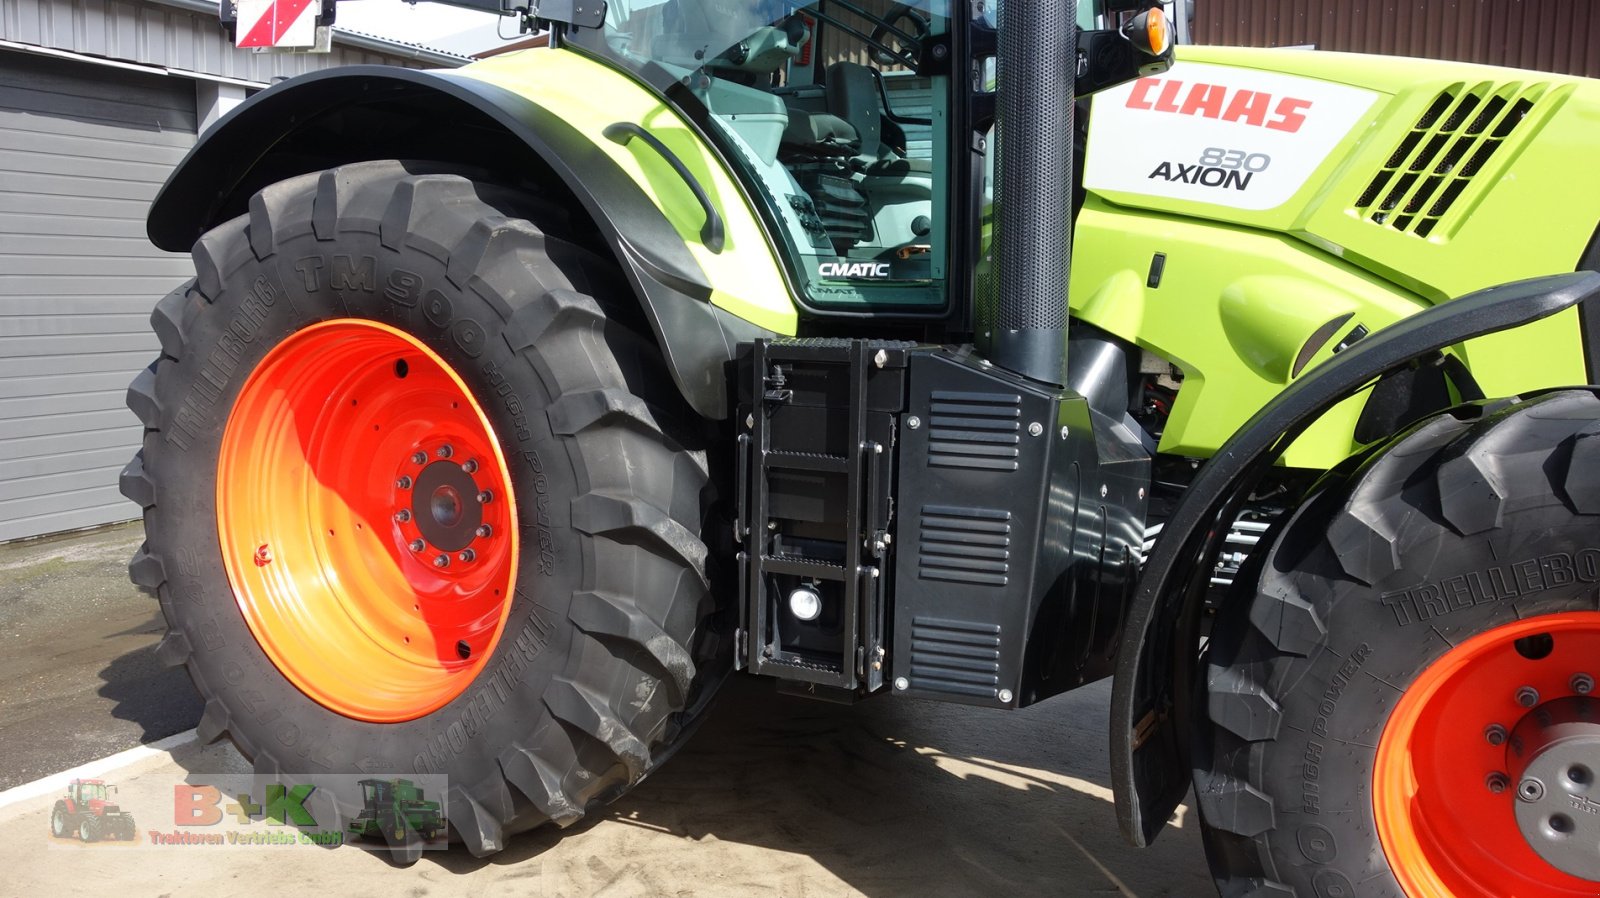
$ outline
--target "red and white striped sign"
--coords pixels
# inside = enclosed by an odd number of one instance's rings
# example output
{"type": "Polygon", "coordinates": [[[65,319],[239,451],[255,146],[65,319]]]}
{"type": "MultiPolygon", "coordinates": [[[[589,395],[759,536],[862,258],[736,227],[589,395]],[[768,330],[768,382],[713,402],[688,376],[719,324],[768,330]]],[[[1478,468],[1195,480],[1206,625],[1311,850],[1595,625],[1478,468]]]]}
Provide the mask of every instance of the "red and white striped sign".
{"type": "Polygon", "coordinates": [[[312,47],[316,39],[316,18],[321,6],[320,0],[237,0],[236,46],[243,48],[269,48],[312,47]]]}

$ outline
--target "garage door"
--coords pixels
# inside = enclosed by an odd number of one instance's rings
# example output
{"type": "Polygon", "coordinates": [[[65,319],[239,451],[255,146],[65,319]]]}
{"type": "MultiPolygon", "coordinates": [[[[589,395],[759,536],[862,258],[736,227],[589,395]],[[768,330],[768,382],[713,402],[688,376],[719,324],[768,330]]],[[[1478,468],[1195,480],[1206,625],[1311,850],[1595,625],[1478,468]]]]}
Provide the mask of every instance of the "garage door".
{"type": "Polygon", "coordinates": [[[159,350],[147,320],[155,301],[191,274],[188,257],[156,251],[146,240],[143,221],[149,203],[166,176],[196,138],[193,82],[0,50],[0,541],[136,518],[139,510],[117,493],[118,473],[140,444],[141,428],[124,406],[125,387],[159,350]]]}

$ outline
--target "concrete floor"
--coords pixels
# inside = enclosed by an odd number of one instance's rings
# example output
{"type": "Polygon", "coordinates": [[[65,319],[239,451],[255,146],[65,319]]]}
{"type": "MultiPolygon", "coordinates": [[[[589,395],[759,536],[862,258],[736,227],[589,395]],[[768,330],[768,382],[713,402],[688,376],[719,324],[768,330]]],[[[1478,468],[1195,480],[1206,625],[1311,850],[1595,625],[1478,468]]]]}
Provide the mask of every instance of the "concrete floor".
{"type": "MultiPolygon", "coordinates": [[[[776,695],[770,683],[740,678],[729,685],[701,731],[670,763],[618,803],[568,830],[543,829],[514,838],[505,852],[481,861],[461,851],[429,852],[411,868],[395,868],[382,856],[346,848],[180,848],[54,840],[47,831],[52,795],[0,807],[0,894],[254,895],[287,888],[336,895],[432,896],[466,895],[811,896],[1066,895],[1211,896],[1195,818],[1186,807],[1154,848],[1129,849],[1118,833],[1106,784],[1106,683],[1013,714],[910,701],[874,700],[850,708],[776,695]]],[[[150,653],[160,632],[153,601],[127,586],[121,567],[139,540],[136,527],[24,547],[0,548],[0,788],[189,727],[199,712],[186,679],[158,669],[150,653]]],[[[211,782],[248,769],[231,747],[190,745],[105,775],[120,786],[119,801],[139,818],[140,830],[168,829],[174,784],[211,782]]]]}
{"type": "Polygon", "coordinates": [[[127,563],[144,538],[140,524],[132,523],[90,532],[0,545],[0,790],[194,727],[202,707],[184,671],[161,668],[153,655],[164,628],[155,599],[137,590],[127,579],[127,563]]]}

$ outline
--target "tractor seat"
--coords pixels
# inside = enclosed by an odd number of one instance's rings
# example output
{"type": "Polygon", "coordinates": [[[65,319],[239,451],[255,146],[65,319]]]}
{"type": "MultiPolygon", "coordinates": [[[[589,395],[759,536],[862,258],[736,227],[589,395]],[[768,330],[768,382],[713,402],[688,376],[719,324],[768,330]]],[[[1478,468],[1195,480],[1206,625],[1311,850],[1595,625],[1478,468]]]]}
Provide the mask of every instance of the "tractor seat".
{"type": "Polygon", "coordinates": [[[828,113],[814,112],[792,106],[787,108],[788,122],[782,137],[782,146],[789,154],[825,158],[837,158],[854,157],[860,153],[860,139],[855,129],[843,119],[828,113]]]}
{"type": "Polygon", "coordinates": [[[888,158],[882,158],[868,165],[864,170],[867,175],[894,177],[918,174],[926,175],[932,173],[932,161],[928,159],[915,159],[897,156],[888,158]]]}
{"type": "MultiPolygon", "coordinates": [[[[787,109],[788,121],[783,134],[781,145],[786,157],[830,158],[835,159],[849,158],[862,159],[861,140],[855,128],[848,122],[834,114],[811,111],[790,105],[787,109]]],[[[866,162],[860,169],[867,175],[893,177],[932,173],[932,161],[927,159],[908,159],[884,145],[879,156],[866,162]]]]}
{"type": "MultiPolygon", "coordinates": [[[[873,71],[865,66],[851,62],[836,62],[826,69],[827,106],[830,111],[838,116],[856,132],[859,138],[857,154],[867,175],[896,176],[932,173],[931,160],[906,158],[885,140],[886,113],[873,71]]],[[[892,132],[900,132],[899,128],[891,124],[892,132]]]]}

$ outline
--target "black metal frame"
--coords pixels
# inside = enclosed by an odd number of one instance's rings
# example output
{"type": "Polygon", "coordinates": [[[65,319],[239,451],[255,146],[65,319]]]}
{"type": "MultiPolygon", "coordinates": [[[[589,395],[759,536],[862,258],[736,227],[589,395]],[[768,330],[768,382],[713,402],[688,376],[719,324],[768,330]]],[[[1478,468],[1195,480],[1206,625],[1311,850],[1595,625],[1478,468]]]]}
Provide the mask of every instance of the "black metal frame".
{"type": "Polygon", "coordinates": [[[875,690],[882,687],[891,504],[896,416],[904,400],[907,343],[815,339],[757,341],[742,361],[736,538],[744,545],[738,555],[742,593],[735,665],[755,673],[845,690],[875,690]],[[787,588],[813,584],[834,609],[837,627],[812,628],[821,639],[797,639],[782,604],[787,588]]]}

